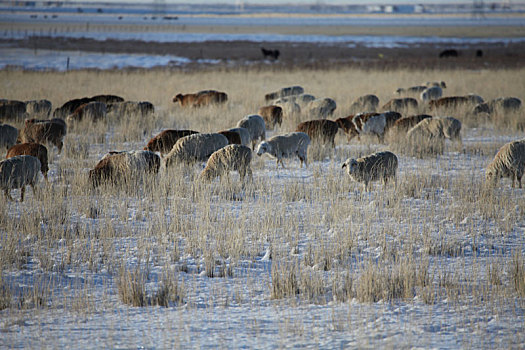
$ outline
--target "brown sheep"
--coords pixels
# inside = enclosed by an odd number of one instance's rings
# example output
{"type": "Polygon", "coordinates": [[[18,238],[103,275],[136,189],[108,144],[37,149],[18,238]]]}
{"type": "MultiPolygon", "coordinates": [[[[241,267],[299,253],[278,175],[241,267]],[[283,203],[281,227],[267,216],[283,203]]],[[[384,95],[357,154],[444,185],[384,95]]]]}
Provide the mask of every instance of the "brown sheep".
{"type": "Polygon", "coordinates": [[[172,100],[173,102],[178,103],[183,107],[200,107],[212,105],[225,103],[228,99],[227,94],[223,92],[212,90],[205,90],[195,93],[184,94],[178,93],[172,100]]]}
{"type": "Polygon", "coordinates": [[[421,121],[428,118],[432,118],[432,116],[425,114],[418,114],[420,115],[415,115],[399,118],[394,124],[393,130],[396,132],[401,133],[405,133],[420,122],[421,121]]]}
{"type": "Polygon", "coordinates": [[[99,120],[105,119],[107,113],[107,109],[106,104],[98,101],[94,101],[79,106],[74,112],[67,117],[68,122],[79,122],[86,118],[87,118],[91,121],[95,122],[99,120]]]}
{"type": "Polygon", "coordinates": [[[78,108],[82,105],[91,102],[91,98],[83,97],[85,98],[73,99],[66,102],[60,107],[56,108],[53,112],[53,116],[59,118],[65,118],[71,114],[78,108]]]}
{"type": "Polygon", "coordinates": [[[168,129],[164,130],[149,140],[149,141],[146,147],[144,147],[144,150],[148,150],[152,152],[159,152],[162,156],[167,153],[169,153],[179,138],[198,133],[197,131],[189,130],[182,130],[168,129]]]}
{"type": "Polygon", "coordinates": [[[224,131],[220,131],[217,133],[224,135],[228,140],[229,144],[237,144],[242,145],[242,142],[240,134],[238,132],[232,131],[222,130],[224,131]]]}
{"type": "Polygon", "coordinates": [[[469,108],[471,109],[484,102],[479,96],[473,95],[468,95],[466,96],[453,96],[443,97],[436,100],[429,101],[428,107],[430,111],[443,110],[453,110],[459,108],[469,108]]]}
{"type": "Polygon", "coordinates": [[[61,152],[63,145],[63,139],[65,135],[65,129],[64,124],[52,121],[38,122],[34,122],[35,119],[25,120],[25,125],[19,136],[19,141],[22,143],[28,143],[32,142],[41,144],[46,143],[50,143],[54,145],[58,148],[59,153],[61,152]]]}
{"type": "Polygon", "coordinates": [[[325,119],[317,119],[315,120],[306,121],[301,123],[297,125],[296,131],[303,132],[307,134],[310,138],[310,139],[319,141],[323,143],[330,143],[333,148],[335,148],[335,136],[339,128],[338,124],[333,121],[325,119]]]}
{"type": "Polygon", "coordinates": [[[265,122],[266,127],[269,129],[273,129],[277,123],[280,127],[282,123],[283,113],[281,106],[271,105],[268,106],[264,106],[260,108],[259,109],[258,114],[262,116],[265,122]]]}
{"type": "Polygon", "coordinates": [[[49,169],[48,164],[48,152],[46,147],[40,144],[36,143],[23,143],[15,145],[8,150],[6,155],[6,159],[21,155],[29,155],[38,158],[40,162],[41,166],[41,171],[45,179],[47,180],[47,173],[49,169]]]}
{"type": "Polygon", "coordinates": [[[336,119],[335,121],[339,127],[347,135],[347,139],[349,143],[353,138],[357,136],[359,139],[359,133],[356,127],[356,126],[352,120],[354,116],[350,115],[351,116],[336,119]]]}
{"type": "Polygon", "coordinates": [[[418,103],[416,99],[408,97],[404,98],[395,98],[388,101],[382,108],[383,111],[393,111],[401,113],[405,113],[409,110],[416,110],[418,107],[418,103]]]}
{"type": "Polygon", "coordinates": [[[103,94],[101,95],[97,95],[90,98],[91,101],[96,101],[101,102],[106,104],[113,103],[122,102],[125,100],[122,97],[114,95],[109,95],[103,94]]]}

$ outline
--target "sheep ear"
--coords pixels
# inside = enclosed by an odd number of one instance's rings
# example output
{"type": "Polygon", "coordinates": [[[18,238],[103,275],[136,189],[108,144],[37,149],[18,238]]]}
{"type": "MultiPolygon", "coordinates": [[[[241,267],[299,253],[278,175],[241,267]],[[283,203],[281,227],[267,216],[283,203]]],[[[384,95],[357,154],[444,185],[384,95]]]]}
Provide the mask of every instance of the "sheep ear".
{"type": "Polygon", "coordinates": [[[346,162],[342,164],[342,168],[344,168],[348,165],[347,164],[346,162]]]}

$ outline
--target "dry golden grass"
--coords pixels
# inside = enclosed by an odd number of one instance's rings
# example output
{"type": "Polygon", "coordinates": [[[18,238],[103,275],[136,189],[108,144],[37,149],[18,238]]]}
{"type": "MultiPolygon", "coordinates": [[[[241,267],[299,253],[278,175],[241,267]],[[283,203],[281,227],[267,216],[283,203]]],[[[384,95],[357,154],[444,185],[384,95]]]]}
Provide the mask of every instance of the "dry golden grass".
{"type": "MultiPolygon", "coordinates": [[[[374,184],[370,193],[365,193],[340,170],[343,160],[389,147],[371,139],[347,144],[344,136],[338,135],[336,149],[312,147],[308,169],[299,169],[297,159],[286,160],[288,169],[276,171],[274,159],[253,156],[254,181],[243,187],[236,179],[202,184],[195,181],[204,164],[159,171],[158,177],[122,187],[102,186],[95,190],[88,186],[86,173],[106,151],[141,149],[150,137],[165,128],[185,128],[208,132],[231,128],[245,115],[254,113],[263,103],[264,94],[284,86],[299,84],[314,96],[335,98],[338,106],[333,119],[344,116],[354,98],[369,93],[377,94],[384,104],[397,88],[440,79],[447,82],[446,95],[463,95],[473,91],[487,99],[503,96],[525,97],[524,70],[473,71],[337,70],[258,71],[245,70],[178,72],[169,70],[44,72],[0,71],[0,97],[21,100],[47,98],[57,107],[70,99],[104,93],[118,94],[129,100],[151,101],[156,107],[155,116],[146,121],[134,116],[92,125],[86,122],[70,128],[62,155],[50,147],[50,183],[40,182],[35,195],[29,192],[25,203],[0,201],[0,309],[67,308],[88,313],[112,310],[115,302],[138,306],[197,306],[260,305],[285,299],[288,305],[358,302],[415,303],[421,301],[426,305],[472,305],[504,314],[522,311],[524,290],[523,233],[525,210],[523,190],[511,189],[504,179],[495,190],[484,186],[483,170],[504,140],[516,138],[520,133],[509,124],[501,125],[487,119],[478,124],[462,115],[453,115],[464,122],[464,146],[459,150],[447,142],[443,156],[417,159],[401,155],[397,187],[374,184]],[[178,92],[191,92],[211,88],[228,92],[229,100],[226,106],[187,110],[172,104],[171,97],[178,92]],[[14,292],[19,270],[39,274],[19,294],[14,292]],[[56,280],[73,272],[85,280],[62,290],[56,280]]],[[[284,322],[283,334],[304,334],[303,325],[284,322]]],[[[334,322],[334,330],[351,330],[351,323],[334,322]]],[[[502,335],[512,344],[514,334],[502,335]]],[[[292,131],[293,125],[277,131],[292,131]]]]}

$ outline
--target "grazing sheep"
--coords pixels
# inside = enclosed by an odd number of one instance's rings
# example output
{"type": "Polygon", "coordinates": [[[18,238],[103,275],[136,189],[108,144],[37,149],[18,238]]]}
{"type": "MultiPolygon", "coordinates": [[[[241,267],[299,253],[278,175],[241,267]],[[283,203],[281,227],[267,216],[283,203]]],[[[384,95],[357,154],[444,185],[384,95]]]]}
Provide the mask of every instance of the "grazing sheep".
{"type": "Polygon", "coordinates": [[[443,154],[445,138],[443,127],[443,121],[439,118],[426,118],[409,130],[406,136],[407,142],[411,152],[416,155],[433,154],[443,154]]]}
{"type": "Polygon", "coordinates": [[[329,98],[324,98],[322,99],[317,99],[309,102],[303,112],[307,116],[310,118],[321,119],[325,119],[331,116],[337,107],[336,103],[333,99],[329,98]]]}
{"type": "Polygon", "coordinates": [[[350,113],[374,112],[376,111],[379,104],[379,99],[376,95],[370,94],[358,97],[351,105],[350,108],[350,113]]]}
{"type": "Polygon", "coordinates": [[[473,108],[478,105],[484,102],[480,96],[474,95],[468,95],[464,96],[454,96],[442,97],[436,100],[432,100],[428,102],[428,107],[431,111],[435,111],[454,110],[460,108],[473,108]]]}
{"type": "Polygon", "coordinates": [[[148,150],[152,152],[159,152],[162,156],[170,151],[178,140],[179,139],[186,136],[198,133],[198,132],[191,130],[182,130],[168,129],[164,130],[149,140],[144,150],[148,150]]]}
{"type": "Polygon", "coordinates": [[[501,97],[492,100],[488,103],[491,113],[510,113],[519,111],[521,107],[522,103],[520,99],[513,97],[501,97]]]}
{"type": "Polygon", "coordinates": [[[389,179],[396,181],[396,176],[398,164],[397,156],[393,153],[388,151],[383,151],[356,159],[352,158],[347,159],[341,168],[346,168],[348,174],[353,181],[364,183],[364,190],[368,191],[370,182],[380,180],[386,185],[389,179]]]}
{"type": "Polygon", "coordinates": [[[282,116],[284,120],[293,121],[299,120],[301,113],[301,106],[293,100],[286,98],[282,99],[278,99],[273,102],[273,104],[282,108],[282,116]]]}
{"type": "Polygon", "coordinates": [[[228,99],[227,93],[214,90],[203,90],[196,93],[183,94],[179,93],[171,100],[175,103],[179,103],[180,107],[201,107],[225,103],[228,99]]]}
{"type": "Polygon", "coordinates": [[[0,103],[0,120],[19,121],[23,120],[27,117],[26,106],[25,102],[14,100],[2,100],[0,103]]]}
{"type": "Polygon", "coordinates": [[[356,126],[352,120],[354,116],[350,115],[351,116],[336,119],[335,121],[339,127],[347,135],[347,139],[349,143],[353,138],[357,136],[359,139],[359,131],[358,131],[356,126]]]}
{"type": "Polygon", "coordinates": [[[512,180],[512,187],[515,188],[515,180],[517,180],[519,188],[522,188],[521,180],[525,170],[525,140],[519,140],[510,142],[501,147],[490,164],[486,167],[486,179],[494,186],[496,185],[499,178],[506,177],[510,177],[512,180]]]}
{"type": "Polygon", "coordinates": [[[306,106],[307,104],[316,99],[314,95],[308,94],[303,93],[299,95],[289,97],[291,98],[293,97],[293,101],[297,103],[302,108],[306,106]]]}
{"type": "Polygon", "coordinates": [[[199,133],[180,138],[173,147],[171,151],[167,154],[165,163],[167,167],[173,164],[180,163],[192,164],[193,162],[206,160],[212,153],[228,145],[228,140],[225,136],[218,133],[199,133]]]}
{"type": "Polygon", "coordinates": [[[303,94],[305,89],[300,86],[291,86],[289,87],[285,87],[275,92],[272,92],[265,95],[265,100],[268,102],[276,99],[285,97],[290,96],[303,94]]]}
{"type": "Polygon", "coordinates": [[[18,137],[18,129],[10,125],[6,124],[0,124],[0,148],[3,148],[8,149],[13,146],[16,142],[18,137]]]}
{"type": "Polygon", "coordinates": [[[377,136],[380,142],[384,142],[384,137],[387,131],[394,125],[397,120],[401,118],[401,114],[397,112],[390,111],[382,113],[371,113],[359,114],[354,116],[352,120],[359,134],[365,135],[370,134],[377,136]]]}
{"type": "Polygon", "coordinates": [[[21,155],[27,155],[35,157],[39,159],[41,166],[40,170],[47,181],[47,173],[49,169],[48,164],[48,152],[46,147],[40,144],[36,143],[23,143],[21,144],[17,144],[7,150],[6,159],[21,155]]]}
{"type": "Polygon", "coordinates": [[[324,144],[329,143],[335,149],[335,137],[339,128],[338,124],[332,120],[322,119],[313,120],[307,121],[301,123],[297,125],[296,131],[305,133],[309,136],[311,140],[315,140],[324,144]]]}
{"type": "Polygon", "coordinates": [[[25,121],[25,125],[21,132],[20,131],[19,139],[21,143],[28,143],[32,142],[41,144],[48,143],[55,145],[58,149],[59,153],[61,152],[63,145],[63,141],[66,131],[65,123],[58,122],[53,119],[48,121],[38,121],[34,119],[29,119],[25,121]]]}
{"type": "Polygon", "coordinates": [[[270,105],[268,106],[264,106],[259,108],[258,112],[263,118],[265,122],[266,129],[273,129],[277,123],[280,127],[282,123],[283,112],[282,107],[274,105],[270,105]]]}
{"type": "Polygon", "coordinates": [[[454,142],[462,143],[461,135],[460,135],[462,124],[458,119],[451,117],[436,117],[432,119],[436,119],[441,122],[443,131],[444,137],[454,142]]]}
{"type": "Polygon", "coordinates": [[[25,185],[31,185],[34,194],[34,187],[38,180],[38,172],[40,171],[41,167],[40,161],[35,157],[28,155],[19,155],[0,162],[0,189],[3,189],[7,199],[13,200],[10,194],[10,189],[21,189],[21,202],[23,202],[25,193],[25,185]]]}
{"type": "Polygon", "coordinates": [[[417,85],[419,86],[414,86],[406,88],[399,88],[394,92],[398,95],[409,96],[415,96],[419,94],[424,91],[427,87],[428,86],[421,85],[417,85]]]}
{"type": "Polygon", "coordinates": [[[124,98],[123,98],[119,96],[107,94],[103,94],[101,95],[97,95],[90,98],[90,101],[96,101],[101,102],[107,104],[122,102],[124,101],[124,98]]]}
{"type": "Polygon", "coordinates": [[[443,89],[446,88],[447,88],[446,83],[443,81],[427,81],[424,85],[428,87],[437,86],[443,89]]]}
{"type": "Polygon", "coordinates": [[[256,151],[258,156],[267,153],[271,155],[277,159],[277,168],[280,162],[283,168],[285,168],[282,158],[285,158],[297,155],[300,161],[301,168],[304,161],[305,166],[308,166],[307,159],[307,149],[310,142],[310,138],[306,133],[300,132],[293,132],[287,134],[275,136],[266,141],[261,142],[258,146],[256,151]]]}
{"type": "Polygon", "coordinates": [[[432,116],[425,114],[418,114],[420,115],[415,115],[399,118],[401,119],[396,120],[392,129],[394,133],[402,134],[406,134],[408,131],[410,129],[416,125],[423,120],[428,118],[432,118],[432,116]]]}
{"type": "Polygon", "coordinates": [[[239,134],[241,141],[241,145],[245,146],[249,146],[251,142],[251,138],[250,133],[246,128],[231,128],[225,131],[228,131],[235,132],[239,134]]]}
{"type": "Polygon", "coordinates": [[[253,114],[255,115],[249,115],[245,117],[238,122],[236,126],[240,128],[244,128],[248,130],[250,134],[252,145],[252,149],[255,149],[255,146],[259,139],[264,141],[266,136],[266,131],[264,119],[259,115],[253,114]]]}
{"type": "Polygon", "coordinates": [[[52,103],[48,100],[43,99],[41,100],[36,100],[26,101],[26,112],[29,118],[48,118],[51,112],[52,108],[52,103]]]}
{"type": "Polygon", "coordinates": [[[67,118],[70,114],[74,113],[76,109],[85,104],[92,102],[90,98],[84,97],[83,98],[73,99],[66,102],[60,107],[56,108],[53,112],[53,117],[59,118],[63,118],[63,119],[67,118]]]}
{"type": "Polygon", "coordinates": [[[407,98],[397,98],[389,100],[382,108],[383,111],[393,111],[401,113],[405,113],[409,110],[416,110],[418,107],[418,103],[416,99],[409,97],[405,97],[407,98]]]}
{"type": "Polygon", "coordinates": [[[208,160],[206,166],[199,176],[199,180],[206,181],[210,181],[218,176],[229,175],[229,171],[238,171],[239,173],[241,182],[243,182],[246,174],[247,174],[251,180],[253,177],[250,165],[252,158],[252,150],[248,147],[236,144],[230,144],[214,152],[208,160]]]}
{"type": "Polygon", "coordinates": [[[230,145],[232,144],[236,144],[241,145],[242,143],[242,141],[239,133],[234,131],[230,131],[224,130],[223,131],[219,131],[218,133],[223,135],[227,138],[230,145]]]}
{"type": "Polygon", "coordinates": [[[131,181],[140,181],[145,174],[157,174],[160,167],[160,157],[151,151],[125,151],[121,152],[111,152],[105,155],[96,165],[93,169],[89,171],[89,180],[94,188],[103,183],[108,182],[115,184],[124,183],[131,181]]]}
{"type": "Polygon", "coordinates": [[[437,86],[433,86],[424,90],[420,95],[421,100],[426,103],[427,102],[431,100],[435,100],[441,98],[443,93],[443,91],[441,87],[437,86]]]}
{"type": "Polygon", "coordinates": [[[154,114],[155,109],[153,104],[147,101],[140,101],[142,102],[134,101],[123,101],[121,102],[116,102],[107,104],[107,115],[111,115],[117,117],[117,118],[133,116],[139,116],[143,118],[154,114]]]}
{"type": "Polygon", "coordinates": [[[95,122],[100,120],[104,120],[107,114],[107,107],[105,103],[96,101],[94,101],[82,105],[78,107],[75,111],[66,118],[67,122],[79,122],[85,119],[89,119],[90,121],[95,122]]]}

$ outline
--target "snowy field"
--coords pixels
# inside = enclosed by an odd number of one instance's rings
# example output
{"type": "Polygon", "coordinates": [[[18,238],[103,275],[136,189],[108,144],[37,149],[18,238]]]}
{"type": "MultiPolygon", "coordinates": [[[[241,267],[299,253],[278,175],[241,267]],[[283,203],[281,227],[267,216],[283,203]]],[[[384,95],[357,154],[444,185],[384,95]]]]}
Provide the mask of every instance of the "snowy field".
{"type": "MultiPolygon", "coordinates": [[[[489,71],[427,70],[420,71],[339,69],[332,71],[301,70],[285,72],[239,70],[184,73],[160,70],[44,72],[0,71],[0,97],[22,100],[48,98],[56,108],[69,99],[109,92],[130,100],[150,100],[155,106],[155,115],[149,118],[127,115],[94,124],[69,125],[62,154],[49,144],[50,160],[49,183],[41,178],[35,194],[28,188],[25,202],[19,202],[19,190],[12,191],[16,201],[0,201],[0,348],[501,348],[522,348],[525,343],[525,189],[511,188],[509,179],[501,179],[495,189],[485,185],[485,168],[504,143],[523,138],[523,109],[514,115],[475,119],[462,110],[452,114],[463,122],[461,146],[447,140],[444,154],[413,158],[396,141],[380,145],[374,137],[348,142],[343,134],[336,135],[336,148],[314,145],[309,148],[309,167],[300,168],[298,159],[285,159],[286,169],[277,168],[270,156],[252,156],[253,181],[243,186],[234,172],[230,182],[217,179],[206,185],[196,180],[205,163],[161,169],[159,175],[128,186],[89,188],[86,174],[108,150],[142,150],[149,138],[167,127],[211,132],[233,127],[239,119],[265,105],[263,94],[296,83],[318,97],[332,97],[338,106],[332,119],[348,115],[350,103],[358,96],[374,92],[384,104],[396,88],[440,79],[447,82],[446,96],[476,92],[488,100],[501,96],[525,97],[522,69],[489,71]],[[398,185],[374,183],[371,192],[364,192],[362,184],[352,182],[340,166],[347,158],[389,149],[399,155],[398,185]],[[229,92],[226,106],[187,110],[170,102],[174,94],[214,88],[229,92]]],[[[296,122],[309,117],[297,114],[275,130],[268,131],[267,137],[295,130],[296,122]]]]}

